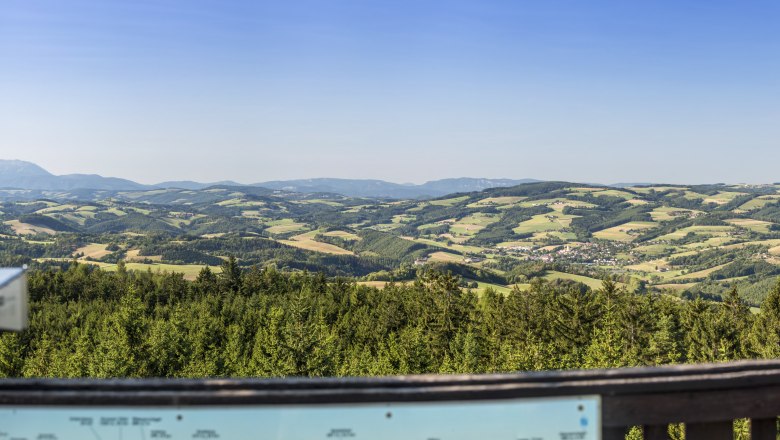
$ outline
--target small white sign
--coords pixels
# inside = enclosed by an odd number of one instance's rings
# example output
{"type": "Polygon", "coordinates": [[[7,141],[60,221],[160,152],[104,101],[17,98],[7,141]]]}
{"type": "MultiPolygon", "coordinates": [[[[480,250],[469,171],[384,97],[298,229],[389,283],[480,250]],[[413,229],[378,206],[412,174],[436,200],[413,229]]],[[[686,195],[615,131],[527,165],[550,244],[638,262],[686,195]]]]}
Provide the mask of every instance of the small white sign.
{"type": "Polygon", "coordinates": [[[0,329],[16,331],[20,331],[26,328],[28,323],[28,297],[26,277],[23,269],[9,268],[0,268],[0,329]]]}

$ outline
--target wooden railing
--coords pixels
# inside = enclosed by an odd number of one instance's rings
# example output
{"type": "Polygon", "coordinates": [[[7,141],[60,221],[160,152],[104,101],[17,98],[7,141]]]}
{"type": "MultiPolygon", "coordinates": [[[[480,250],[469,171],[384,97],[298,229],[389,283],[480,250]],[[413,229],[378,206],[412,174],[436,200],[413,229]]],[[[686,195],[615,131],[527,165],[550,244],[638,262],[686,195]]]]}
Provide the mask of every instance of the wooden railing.
{"type": "Polygon", "coordinates": [[[559,371],[490,375],[430,375],[372,378],[284,379],[116,379],[108,380],[10,379],[0,380],[0,405],[63,405],[166,406],[357,403],[382,402],[434,402],[565,396],[602,395],[602,431],[604,440],[622,439],[629,427],[643,426],[644,439],[667,439],[667,425],[673,423],[685,423],[686,440],[733,439],[733,419],[749,418],[753,439],[777,439],[776,419],[780,412],[780,360],[605,370],[559,371]]]}

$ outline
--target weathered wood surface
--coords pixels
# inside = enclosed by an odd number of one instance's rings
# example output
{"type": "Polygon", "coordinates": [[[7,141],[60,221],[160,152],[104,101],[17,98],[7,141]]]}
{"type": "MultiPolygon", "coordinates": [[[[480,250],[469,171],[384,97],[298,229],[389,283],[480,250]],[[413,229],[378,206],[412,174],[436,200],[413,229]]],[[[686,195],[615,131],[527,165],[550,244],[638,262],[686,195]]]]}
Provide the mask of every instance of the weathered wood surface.
{"type": "Polygon", "coordinates": [[[160,379],[74,380],[44,379],[36,380],[10,379],[0,380],[0,404],[61,405],[184,405],[275,404],[309,404],[387,402],[420,402],[480,400],[585,395],[602,395],[602,424],[606,429],[640,425],[651,426],[677,422],[706,423],[743,418],[767,419],[780,415],[780,360],[734,362],[730,363],[602,370],[556,371],[493,375],[427,375],[377,378],[281,379],[204,379],[196,380],[160,379]]]}
{"type": "Polygon", "coordinates": [[[686,440],[733,440],[734,438],[733,421],[720,421],[722,422],[717,422],[702,424],[687,424],[685,428],[686,440]]]}
{"type": "Polygon", "coordinates": [[[652,425],[643,427],[643,440],[669,440],[668,429],[667,423],[662,425],[652,425]]]}
{"type": "Polygon", "coordinates": [[[777,417],[771,417],[773,418],[751,420],[751,440],[776,440],[777,436],[777,417]]]}

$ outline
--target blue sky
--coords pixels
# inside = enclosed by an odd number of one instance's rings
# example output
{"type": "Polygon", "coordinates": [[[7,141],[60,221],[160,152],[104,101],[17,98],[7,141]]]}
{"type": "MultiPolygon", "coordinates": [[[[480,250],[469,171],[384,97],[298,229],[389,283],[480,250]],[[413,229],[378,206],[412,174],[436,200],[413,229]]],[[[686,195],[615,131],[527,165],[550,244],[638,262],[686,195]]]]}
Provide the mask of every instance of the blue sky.
{"type": "Polygon", "coordinates": [[[55,173],[91,172],[150,182],[175,179],[256,181],[313,177],[379,178],[404,183],[459,176],[555,179],[594,182],[780,182],[780,21],[778,1],[524,1],[516,0],[444,1],[324,0],[320,1],[102,0],[6,0],[0,10],[0,157],[34,161],[55,173]]]}

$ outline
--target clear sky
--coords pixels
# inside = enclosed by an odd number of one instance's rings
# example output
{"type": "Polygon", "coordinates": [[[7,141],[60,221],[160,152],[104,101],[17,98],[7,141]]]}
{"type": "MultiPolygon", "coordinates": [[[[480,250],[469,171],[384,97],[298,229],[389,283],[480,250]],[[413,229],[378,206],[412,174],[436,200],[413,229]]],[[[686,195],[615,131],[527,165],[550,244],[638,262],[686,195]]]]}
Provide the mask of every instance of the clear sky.
{"type": "Polygon", "coordinates": [[[257,181],[314,177],[376,178],[406,183],[461,176],[553,179],[594,182],[780,182],[780,1],[728,1],[390,0],[252,1],[198,0],[5,0],[0,8],[0,158],[31,160],[57,174],[84,172],[129,178],[146,183],[173,179],[257,181]]]}

